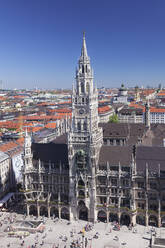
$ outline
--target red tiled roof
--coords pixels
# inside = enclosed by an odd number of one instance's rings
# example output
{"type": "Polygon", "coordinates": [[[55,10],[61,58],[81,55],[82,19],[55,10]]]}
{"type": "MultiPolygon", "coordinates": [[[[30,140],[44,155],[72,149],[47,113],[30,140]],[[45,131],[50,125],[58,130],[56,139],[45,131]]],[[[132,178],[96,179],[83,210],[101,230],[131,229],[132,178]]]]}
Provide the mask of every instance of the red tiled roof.
{"type": "Polygon", "coordinates": [[[45,128],[52,128],[52,129],[56,128],[56,123],[49,123],[45,125],[45,128]]]}
{"type": "Polygon", "coordinates": [[[159,113],[165,113],[165,109],[163,107],[163,109],[152,107],[150,108],[150,112],[154,113],[152,112],[159,113]]]}
{"type": "Polygon", "coordinates": [[[102,106],[104,107],[99,107],[98,110],[99,113],[104,113],[110,111],[112,109],[108,106],[102,106]]]}

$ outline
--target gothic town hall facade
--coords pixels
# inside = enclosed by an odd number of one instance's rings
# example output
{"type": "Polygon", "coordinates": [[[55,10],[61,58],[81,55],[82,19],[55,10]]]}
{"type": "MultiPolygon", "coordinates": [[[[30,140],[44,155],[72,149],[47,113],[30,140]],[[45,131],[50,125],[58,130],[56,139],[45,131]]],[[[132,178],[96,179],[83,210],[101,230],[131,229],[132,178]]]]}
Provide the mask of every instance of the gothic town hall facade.
{"type": "Polygon", "coordinates": [[[138,223],[144,225],[151,225],[160,226],[165,224],[165,146],[164,148],[165,125],[161,124],[150,124],[149,117],[150,113],[149,104],[146,104],[146,115],[144,124],[126,123],[110,123],[102,124],[98,123],[98,96],[97,89],[93,81],[93,72],[87,52],[85,37],[84,35],[83,40],[81,54],[76,72],[76,83],[73,87],[72,94],[72,117],[66,132],[50,143],[33,143],[30,135],[27,132],[25,136],[24,153],[24,169],[23,173],[24,183],[24,195],[25,197],[24,206],[28,215],[45,216],[52,216],[72,220],[81,219],[93,222],[98,220],[106,222],[115,221],[126,225],[138,223]]]}

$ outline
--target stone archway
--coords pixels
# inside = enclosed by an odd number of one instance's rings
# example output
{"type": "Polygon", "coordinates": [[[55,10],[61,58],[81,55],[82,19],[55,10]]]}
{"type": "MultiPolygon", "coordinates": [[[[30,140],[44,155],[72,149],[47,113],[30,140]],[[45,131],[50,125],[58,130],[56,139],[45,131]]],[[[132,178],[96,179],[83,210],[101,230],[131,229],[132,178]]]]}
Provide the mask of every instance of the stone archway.
{"type": "Polygon", "coordinates": [[[119,222],[118,215],[117,213],[110,213],[109,216],[109,222],[119,222]]]}
{"type": "Polygon", "coordinates": [[[79,219],[81,220],[88,221],[88,208],[85,206],[83,206],[79,211],[79,219]]]}
{"type": "Polygon", "coordinates": [[[66,219],[69,220],[69,210],[65,207],[64,206],[61,210],[61,217],[62,219],[66,219]]]}
{"type": "Polygon", "coordinates": [[[107,215],[105,211],[101,210],[98,212],[97,219],[102,222],[106,222],[107,220],[107,215]]]}
{"type": "Polygon", "coordinates": [[[47,207],[43,206],[40,206],[40,216],[44,216],[47,217],[48,215],[48,211],[47,207]]]}
{"type": "Polygon", "coordinates": [[[57,208],[55,207],[51,207],[50,212],[50,216],[54,216],[55,218],[59,218],[59,212],[57,208]]]}
{"type": "Polygon", "coordinates": [[[151,216],[150,214],[148,223],[150,226],[154,226],[157,227],[158,225],[158,220],[156,216],[152,215],[151,216]]]}
{"type": "Polygon", "coordinates": [[[164,215],[161,219],[161,226],[164,227],[165,227],[165,217],[164,215]]]}
{"type": "Polygon", "coordinates": [[[143,225],[145,226],[146,222],[145,224],[145,216],[141,215],[137,215],[136,218],[136,224],[143,225]]]}
{"type": "Polygon", "coordinates": [[[120,220],[120,224],[123,225],[129,226],[131,222],[130,217],[127,213],[122,213],[121,216],[120,220]]]}
{"type": "Polygon", "coordinates": [[[79,189],[80,188],[85,188],[85,184],[83,180],[81,178],[78,182],[79,189]]]}
{"type": "Polygon", "coordinates": [[[29,210],[29,215],[32,215],[37,216],[37,207],[34,205],[30,205],[29,210]]]}
{"type": "Polygon", "coordinates": [[[21,206],[20,207],[19,213],[26,215],[27,215],[27,206],[25,205],[21,206]]]}

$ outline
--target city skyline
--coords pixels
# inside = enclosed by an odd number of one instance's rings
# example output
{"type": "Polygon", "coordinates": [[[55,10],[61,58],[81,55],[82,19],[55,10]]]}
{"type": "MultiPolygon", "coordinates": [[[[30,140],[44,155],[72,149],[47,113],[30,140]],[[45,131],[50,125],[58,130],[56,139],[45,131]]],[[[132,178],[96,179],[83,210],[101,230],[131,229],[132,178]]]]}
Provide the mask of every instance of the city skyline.
{"type": "Polygon", "coordinates": [[[133,2],[129,0],[124,1],[93,1],[80,3],[79,1],[56,1],[50,0],[22,1],[18,0],[14,1],[8,0],[6,1],[1,1],[0,16],[0,30],[1,34],[0,45],[0,52],[1,56],[0,65],[0,77],[5,88],[43,88],[47,89],[62,88],[69,88],[74,81],[76,64],[75,62],[80,55],[83,31],[85,30],[88,54],[92,58],[91,63],[94,70],[94,79],[98,87],[118,87],[123,83],[128,87],[137,85],[142,86],[158,86],[159,83],[165,85],[165,74],[164,70],[165,64],[165,36],[164,31],[165,19],[164,14],[165,4],[163,0],[156,1],[150,0],[133,2]]]}

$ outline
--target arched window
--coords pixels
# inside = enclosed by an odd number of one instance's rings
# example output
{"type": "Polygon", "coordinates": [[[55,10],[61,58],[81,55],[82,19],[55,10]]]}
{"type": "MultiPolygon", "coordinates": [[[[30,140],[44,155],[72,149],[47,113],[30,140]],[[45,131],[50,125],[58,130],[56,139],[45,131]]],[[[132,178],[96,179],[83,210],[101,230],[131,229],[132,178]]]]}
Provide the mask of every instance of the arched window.
{"type": "Polygon", "coordinates": [[[85,186],[85,184],[83,180],[81,178],[78,182],[78,186],[81,188],[84,188],[85,186]]]}
{"type": "Polygon", "coordinates": [[[82,125],[84,125],[83,129],[86,130],[87,130],[87,123],[85,121],[84,124],[82,125]]]}
{"type": "Polygon", "coordinates": [[[87,81],[86,86],[86,92],[89,93],[89,83],[87,81]]]}
{"type": "Polygon", "coordinates": [[[84,93],[84,83],[81,83],[81,93],[84,93]]]}
{"type": "Polygon", "coordinates": [[[82,73],[84,73],[84,65],[82,65],[82,73]]]}
{"type": "Polygon", "coordinates": [[[88,68],[86,64],[86,74],[88,69],[88,68]]]}
{"type": "Polygon", "coordinates": [[[79,192],[79,196],[85,197],[85,194],[83,190],[80,190],[79,192]]]}
{"type": "Polygon", "coordinates": [[[77,127],[78,127],[78,131],[81,131],[81,122],[78,122],[77,127]]]}

